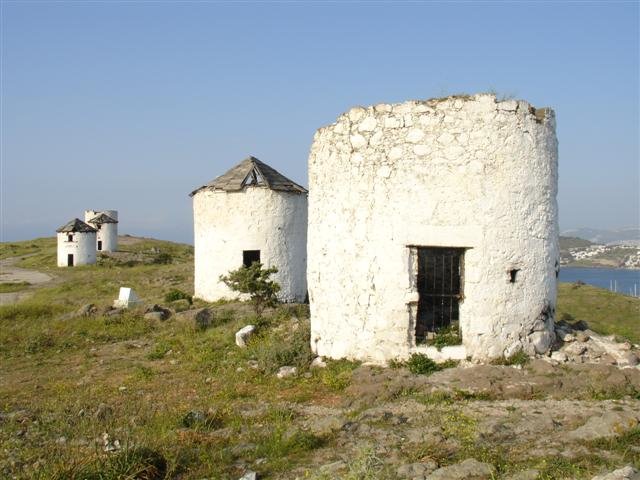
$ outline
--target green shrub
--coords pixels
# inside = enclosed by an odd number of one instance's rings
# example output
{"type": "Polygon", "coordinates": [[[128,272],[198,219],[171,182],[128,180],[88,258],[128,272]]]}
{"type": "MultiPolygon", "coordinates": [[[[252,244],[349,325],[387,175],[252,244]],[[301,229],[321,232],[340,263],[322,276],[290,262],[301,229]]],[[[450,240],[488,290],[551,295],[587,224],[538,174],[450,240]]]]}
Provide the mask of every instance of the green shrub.
{"type": "Polygon", "coordinates": [[[271,275],[278,272],[277,267],[271,267],[264,270],[262,264],[258,262],[253,262],[250,267],[243,266],[237,270],[231,271],[226,275],[221,275],[220,280],[232,290],[241,293],[245,293],[249,295],[255,311],[256,315],[261,316],[265,308],[277,305],[277,298],[276,294],[280,291],[280,285],[276,282],[268,279],[271,275]]]}
{"type": "Polygon", "coordinates": [[[428,339],[426,343],[437,348],[439,352],[443,347],[447,346],[451,346],[460,345],[462,342],[462,338],[459,329],[458,325],[450,325],[450,326],[441,328],[436,331],[434,336],[432,339],[428,339]]]}
{"type": "Polygon", "coordinates": [[[115,455],[101,457],[95,460],[83,459],[70,466],[64,466],[60,472],[50,477],[57,480],[68,479],[101,480],[133,479],[150,480],[160,480],[165,478],[167,470],[167,462],[163,455],[156,451],[145,447],[138,447],[127,449],[115,455]]]}
{"type": "Polygon", "coordinates": [[[152,263],[155,264],[169,264],[173,263],[173,258],[171,254],[164,252],[160,253],[159,253],[153,258],[152,263]]]}
{"type": "Polygon", "coordinates": [[[192,296],[178,289],[173,289],[167,293],[164,298],[166,302],[172,302],[178,300],[183,300],[181,299],[187,300],[190,305],[194,302],[192,296]]]}
{"type": "Polygon", "coordinates": [[[491,362],[493,365],[497,365],[512,366],[517,365],[524,366],[530,361],[530,357],[526,353],[521,350],[520,350],[509,357],[503,357],[496,359],[491,362]]]}
{"type": "Polygon", "coordinates": [[[423,354],[413,353],[406,363],[407,367],[411,373],[418,374],[428,375],[438,371],[442,368],[434,361],[425,355],[423,354]]]}

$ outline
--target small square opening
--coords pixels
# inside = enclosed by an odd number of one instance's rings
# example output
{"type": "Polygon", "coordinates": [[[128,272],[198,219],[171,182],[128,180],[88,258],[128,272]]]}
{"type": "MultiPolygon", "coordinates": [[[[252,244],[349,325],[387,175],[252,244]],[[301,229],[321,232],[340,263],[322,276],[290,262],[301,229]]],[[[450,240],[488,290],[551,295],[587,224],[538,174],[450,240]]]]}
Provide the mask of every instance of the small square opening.
{"type": "Polygon", "coordinates": [[[67,240],[68,242],[72,242],[73,240],[73,234],[68,234],[67,236],[67,240]]]}
{"type": "Polygon", "coordinates": [[[246,250],[244,251],[243,252],[243,266],[245,267],[249,267],[255,262],[261,263],[260,262],[260,250],[246,250]]]}

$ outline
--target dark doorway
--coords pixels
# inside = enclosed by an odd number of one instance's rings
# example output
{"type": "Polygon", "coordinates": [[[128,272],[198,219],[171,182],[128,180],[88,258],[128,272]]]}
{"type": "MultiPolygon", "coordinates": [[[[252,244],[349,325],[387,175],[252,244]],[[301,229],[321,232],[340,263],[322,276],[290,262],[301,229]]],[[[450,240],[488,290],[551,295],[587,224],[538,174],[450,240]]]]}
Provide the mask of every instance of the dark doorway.
{"type": "Polygon", "coordinates": [[[68,254],[67,262],[67,266],[73,266],[74,264],[74,255],[72,254],[68,254]]]}
{"type": "Polygon", "coordinates": [[[100,251],[102,250],[102,241],[98,241],[97,244],[97,250],[100,251]]]}
{"type": "Polygon", "coordinates": [[[256,262],[260,263],[260,250],[245,250],[247,251],[243,251],[243,266],[247,267],[251,266],[252,263],[256,262]]]}
{"type": "Polygon", "coordinates": [[[416,325],[416,342],[425,340],[427,332],[435,332],[441,328],[459,323],[459,303],[462,298],[462,277],[464,248],[428,247],[417,247],[418,261],[417,285],[419,297],[416,325]]]}

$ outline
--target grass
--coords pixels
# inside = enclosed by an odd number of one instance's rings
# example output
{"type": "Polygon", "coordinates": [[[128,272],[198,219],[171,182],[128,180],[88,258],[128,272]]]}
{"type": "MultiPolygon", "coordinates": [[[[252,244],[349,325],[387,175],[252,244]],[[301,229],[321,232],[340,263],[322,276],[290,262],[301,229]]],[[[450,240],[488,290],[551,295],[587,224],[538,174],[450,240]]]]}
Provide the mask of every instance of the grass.
{"type": "Polygon", "coordinates": [[[588,285],[577,286],[569,283],[559,283],[556,318],[562,318],[567,315],[577,320],[585,320],[591,329],[602,334],[614,334],[625,337],[635,343],[640,343],[640,299],[621,295],[599,288],[588,285]]]}
{"type": "Polygon", "coordinates": [[[8,293],[21,291],[27,289],[31,285],[29,282],[23,281],[21,282],[14,282],[0,283],[0,293],[8,293]]]}
{"type": "MultiPolygon", "coordinates": [[[[267,311],[263,319],[253,318],[251,306],[237,302],[206,303],[194,298],[193,307],[208,307],[212,314],[206,329],[199,329],[193,319],[176,315],[164,322],[145,319],[143,309],[131,310],[120,316],[97,315],[84,317],[74,315],[83,304],[94,303],[101,313],[117,297],[119,286],[131,286],[147,304],[186,300],[192,293],[193,250],[189,246],[151,240],[128,238],[121,256],[100,266],[59,269],[55,266],[55,240],[45,239],[1,245],[0,258],[29,254],[20,265],[54,273],[60,280],[32,289],[33,295],[19,304],[0,307],[0,422],[0,477],[56,479],[179,478],[186,480],[205,478],[237,479],[248,469],[259,471],[264,478],[293,478],[292,472],[308,471],[311,478],[378,479],[395,477],[383,454],[365,445],[345,445],[342,431],[321,436],[308,429],[299,408],[337,409],[348,396],[360,363],[328,359],[326,368],[310,369],[308,306],[286,304],[267,311]],[[342,472],[322,477],[315,468],[336,451],[350,455],[342,472]],[[260,327],[245,349],[235,346],[234,333],[250,322],[260,327]],[[297,377],[279,379],[273,374],[284,364],[298,367],[297,377]],[[121,446],[112,452],[104,451],[104,435],[121,446]],[[169,254],[172,263],[155,263],[158,254],[169,254]]],[[[418,388],[398,396],[397,402],[413,400],[427,409],[424,416],[437,424],[448,442],[411,452],[416,461],[429,455],[445,465],[473,456],[496,464],[499,473],[539,465],[546,478],[590,475],[603,461],[600,455],[585,456],[573,470],[564,461],[539,458],[524,462],[509,445],[506,450],[478,440],[478,417],[461,409],[467,404],[492,401],[491,394],[469,392],[461,385],[449,392],[426,393],[418,388]]],[[[602,301],[602,313],[592,307],[580,311],[580,300],[592,287],[561,286],[559,308],[589,322],[597,330],[609,326],[615,334],[634,326],[629,317],[637,311],[637,303],[626,309],[627,298],[613,295],[602,301]],[[596,314],[601,315],[601,325],[593,322],[596,314]]],[[[613,440],[585,445],[595,452],[605,452],[638,463],[637,452],[629,447],[638,442],[637,431],[613,440]]],[[[418,356],[414,370],[429,374],[435,366],[418,356]]],[[[390,447],[399,452],[406,448],[400,443],[390,447]]],[[[593,401],[598,401],[600,393],[595,391],[593,401]]],[[[452,362],[435,368],[455,366],[452,362]]]]}

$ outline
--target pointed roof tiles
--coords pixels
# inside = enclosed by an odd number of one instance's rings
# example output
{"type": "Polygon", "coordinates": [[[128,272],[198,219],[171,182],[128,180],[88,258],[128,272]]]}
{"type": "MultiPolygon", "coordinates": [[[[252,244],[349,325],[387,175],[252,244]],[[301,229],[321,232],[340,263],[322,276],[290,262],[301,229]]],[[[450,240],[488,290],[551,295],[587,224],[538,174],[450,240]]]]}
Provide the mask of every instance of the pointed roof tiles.
{"type": "Polygon", "coordinates": [[[208,189],[230,191],[240,191],[250,185],[267,188],[278,191],[283,191],[297,193],[307,193],[306,189],[287,178],[271,167],[252,156],[250,156],[232,168],[224,174],[214,179],[207,184],[191,192],[191,196],[204,189],[208,189]]]}
{"type": "Polygon", "coordinates": [[[116,223],[118,223],[118,221],[109,216],[104,213],[101,213],[96,216],[92,218],[88,221],[88,223],[95,224],[116,223]]]}
{"type": "Polygon", "coordinates": [[[96,232],[97,230],[86,223],[77,218],[75,218],[55,231],[59,233],[76,232],[80,232],[85,233],[96,232]]]}

